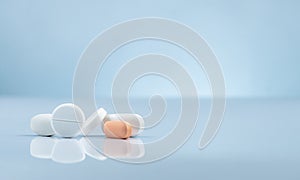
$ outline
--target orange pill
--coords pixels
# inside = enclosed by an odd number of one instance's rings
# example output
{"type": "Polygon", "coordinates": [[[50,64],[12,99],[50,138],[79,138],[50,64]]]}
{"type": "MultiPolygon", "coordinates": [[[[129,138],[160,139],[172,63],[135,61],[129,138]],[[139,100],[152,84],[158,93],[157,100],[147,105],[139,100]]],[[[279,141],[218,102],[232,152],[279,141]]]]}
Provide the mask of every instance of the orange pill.
{"type": "Polygon", "coordinates": [[[125,139],[131,136],[132,134],[132,127],[127,123],[123,121],[119,121],[115,120],[113,121],[109,121],[105,122],[103,129],[106,136],[106,137],[113,138],[120,138],[125,139]]]}

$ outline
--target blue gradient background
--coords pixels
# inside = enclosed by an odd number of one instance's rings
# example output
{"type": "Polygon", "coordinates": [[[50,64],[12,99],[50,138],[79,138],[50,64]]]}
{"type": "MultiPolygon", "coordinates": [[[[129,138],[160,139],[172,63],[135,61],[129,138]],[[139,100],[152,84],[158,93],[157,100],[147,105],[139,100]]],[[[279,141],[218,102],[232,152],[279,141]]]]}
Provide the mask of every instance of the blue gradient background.
{"type": "MultiPolygon", "coordinates": [[[[265,0],[183,1],[159,0],[145,1],[118,1],[34,0],[0,0],[0,120],[1,124],[0,137],[0,168],[0,179],[67,179],[124,179],[214,179],[273,179],[292,179],[299,180],[300,154],[299,134],[300,84],[300,53],[299,49],[300,35],[300,1],[295,0],[279,1],[265,0]],[[218,58],[224,74],[228,98],[223,123],[216,137],[208,147],[203,150],[198,150],[199,140],[209,114],[211,103],[208,98],[200,98],[199,122],[187,143],[170,157],[150,164],[136,165],[120,163],[112,160],[98,161],[90,157],[79,163],[67,165],[56,163],[49,159],[40,159],[32,156],[30,150],[31,141],[37,137],[30,128],[30,118],[39,113],[50,113],[58,104],[71,101],[73,76],[80,56],[91,40],[106,29],[118,23],[141,17],[159,17],[172,19],[187,25],[200,34],[208,43],[218,58]]],[[[145,40],[132,43],[121,48],[106,60],[96,82],[96,92],[98,104],[110,113],[114,112],[110,98],[111,84],[120,67],[137,55],[148,53],[158,53],[170,56],[178,61],[191,75],[201,96],[206,97],[211,95],[209,85],[203,71],[189,55],[181,49],[170,44],[158,41],[145,40]]],[[[149,110],[144,97],[158,93],[164,96],[176,96],[176,90],[170,82],[158,76],[146,76],[136,82],[131,91],[132,103],[139,114],[144,115],[149,110]]],[[[179,101],[175,97],[170,104],[175,110],[168,111],[166,120],[162,121],[161,126],[147,130],[139,137],[145,140],[166,135],[175,121],[178,114],[179,101]]]]}
{"type": "MultiPolygon", "coordinates": [[[[143,1],[87,1],[83,3],[79,1],[45,1],[31,0],[27,1],[1,0],[0,5],[0,47],[1,51],[0,56],[1,61],[0,70],[0,95],[9,95],[44,97],[71,97],[72,91],[72,80],[79,57],[90,41],[98,34],[113,25],[133,18],[148,17],[160,17],[172,19],[183,23],[191,27],[196,31],[208,42],[218,58],[223,69],[226,82],[228,97],[300,97],[300,80],[299,63],[300,53],[299,48],[300,36],[299,32],[300,2],[295,0],[281,1],[261,0],[241,1],[235,0],[202,2],[204,1],[143,1]]],[[[210,94],[208,85],[201,68],[194,66],[192,60],[183,52],[175,50],[171,45],[150,41],[131,44],[118,51],[107,62],[97,81],[97,94],[106,96],[110,87],[111,80],[121,65],[131,58],[141,53],[158,52],[169,54],[178,60],[191,74],[197,85],[201,95],[206,96],[210,94]]],[[[147,77],[136,84],[133,93],[141,96],[150,94],[158,91],[172,95],[174,90],[171,84],[158,77],[147,77]]]]}

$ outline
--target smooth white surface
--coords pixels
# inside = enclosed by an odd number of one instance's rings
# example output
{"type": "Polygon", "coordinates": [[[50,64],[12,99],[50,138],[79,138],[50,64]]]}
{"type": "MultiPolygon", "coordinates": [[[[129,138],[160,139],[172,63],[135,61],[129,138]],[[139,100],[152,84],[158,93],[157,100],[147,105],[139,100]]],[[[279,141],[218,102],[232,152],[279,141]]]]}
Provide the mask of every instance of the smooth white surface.
{"type": "Polygon", "coordinates": [[[53,129],[51,124],[52,122],[52,115],[50,114],[39,114],[33,117],[32,118],[30,124],[31,130],[37,134],[41,136],[50,136],[55,134],[54,130],[53,129]]]}
{"type": "Polygon", "coordinates": [[[81,124],[85,119],[85,117],[84,113],[81,109],[81,108],[75,105],[70,103],[60,105],[56,108],[55,108],[52,114],[53,121],[52,122],[52,126],[57,135],[64,137],[73,137],[77,136],[80,132],[80,128],[81,124]]]}

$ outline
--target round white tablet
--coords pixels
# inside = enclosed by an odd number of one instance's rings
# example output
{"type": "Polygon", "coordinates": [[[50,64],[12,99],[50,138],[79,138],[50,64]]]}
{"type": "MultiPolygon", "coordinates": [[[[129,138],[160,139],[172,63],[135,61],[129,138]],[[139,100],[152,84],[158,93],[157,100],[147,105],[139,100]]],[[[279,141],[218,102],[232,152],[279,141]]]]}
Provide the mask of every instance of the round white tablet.
{"type": "Polygon", "coordinates": [[[52,115],[50,114],[39,114],[35,116],[31,119],[31,125],[30,123],[31,129],[32,131],[39,135],[44,136],[50,136],[55,134],[55,133],[51,125],[52,117],[52,115]]]}
{"type": "Polygon", "coordinates": [[[85,117],[84,113],[81,109],[81,108],[75,105],[70,103],[60,105],[56,108],[55,108],[52,114],[52,127],[57,135],[64,137],[73,137],[77,136],[80,132],[80,128],[81,124],[85,119],[85,117]]]}

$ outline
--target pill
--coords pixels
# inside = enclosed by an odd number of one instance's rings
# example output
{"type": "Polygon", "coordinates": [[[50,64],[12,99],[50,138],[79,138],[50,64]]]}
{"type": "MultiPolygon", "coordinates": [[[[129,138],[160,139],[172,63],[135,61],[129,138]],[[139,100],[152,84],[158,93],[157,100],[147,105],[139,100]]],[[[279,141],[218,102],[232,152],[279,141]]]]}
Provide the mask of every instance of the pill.
{"type": "Polygon", "coordinates": [[[105,136],[111,138],[120,138],[125,139],[131,136],[132,134],[132,127],[127,123],[123,121],[109,121],[105,122],[103,129],[105,136]]]}
{"type": "Polygon", "coordinates": [[[143,131],[144,124],[144,120],[141,116],[137,114],[132,114],[122,113],[120,114],[107,114],[104,120],[104,124],[109,121],[123,121],[127,123],[131,126],[132,130],[132,135],[130,136],[135,136],[139,134],[143,131]]]}
{"type": "Polygon", "coordinates": [[[82,125],[81,132],[82,130],[83,135],[87,135],[91,132],[97,127],[98,127],[102,124],[105,117],[106,117],[107,113],[103,108],[98,109],[96,112],[95,112],[85,121],[84,122],[82,125]]]}
{"type": "Polygon", "coordinates": [[[81,109],[81,108],[75,105],[70,103],[60,105],[56,108],[55,108],[52,114],[52,127],[57,135],[64,137],[73,137],[77,136],[80,132],[81,124],[85,119],[85,117],[84,113],[81,109]]]}
{"type": "Polygon", "coordinates": [[[52,119],[52,115],[50,114],[41,114],[34,116],[31,120],[30,127],[31,125],[31,130],[37,134],[41,136],[50,136],[55,134],[55,133],[52,127],[51,123],[52,119]]]}

